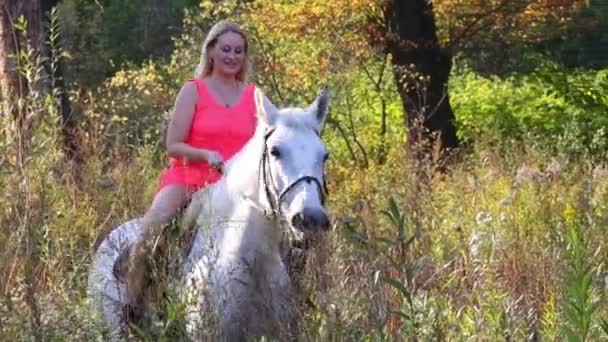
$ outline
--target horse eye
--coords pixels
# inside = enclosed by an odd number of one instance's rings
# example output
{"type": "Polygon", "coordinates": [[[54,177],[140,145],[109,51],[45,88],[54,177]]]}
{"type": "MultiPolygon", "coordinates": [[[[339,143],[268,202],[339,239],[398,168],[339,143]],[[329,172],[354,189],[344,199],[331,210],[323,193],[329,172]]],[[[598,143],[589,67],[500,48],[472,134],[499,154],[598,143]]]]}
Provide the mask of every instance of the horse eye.
{"type": "Polygon", "coordinates": [[[273,146],[270,150],[270,154],[276,158],[280,158],[280,154],[281,156],[279,149],[275,146],[273,146]]]}

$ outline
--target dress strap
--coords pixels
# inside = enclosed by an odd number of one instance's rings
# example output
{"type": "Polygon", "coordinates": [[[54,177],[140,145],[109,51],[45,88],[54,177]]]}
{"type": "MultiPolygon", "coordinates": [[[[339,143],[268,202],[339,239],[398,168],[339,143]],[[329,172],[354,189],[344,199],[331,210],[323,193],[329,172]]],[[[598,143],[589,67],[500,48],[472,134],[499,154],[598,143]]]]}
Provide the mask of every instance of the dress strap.
{"type": "Polygon", "coordinates": [[[257,124],[257,113],[255,101],[255,91],[256,87],[255,84],[249,84],[245,90],[246,94],[244,95],[247,95],[249,99],[249,105],[251,109],[249,110],[251,113],[253,117],[254,122],[257,124]]]}
{"type": "Polygon", "coordinates": [[[244,96],[250,97],[251,101],[255,102],[254,98],[255,90],[255,86],[254,84],[250,84],[245,86],[243,97],[244,96]]]}
{"type": "Polygon", "coordinates": [[[204,90],[205,85],[204,85],[203,81],[197,78],[193,78],[188,81],[190,82],[194,82],[197,88],[198,102],[199,104],[203,99],[203,97],[205,93],[204,90]]]}

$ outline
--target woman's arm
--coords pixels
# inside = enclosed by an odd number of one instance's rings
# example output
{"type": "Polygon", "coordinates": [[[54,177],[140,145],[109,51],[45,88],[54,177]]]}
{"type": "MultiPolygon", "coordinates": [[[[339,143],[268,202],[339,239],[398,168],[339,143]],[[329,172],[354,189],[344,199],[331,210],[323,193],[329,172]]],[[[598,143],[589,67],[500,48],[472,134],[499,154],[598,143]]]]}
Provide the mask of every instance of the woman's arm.
{"type": "Polygon", "coordinates": [[[207,160],[211,151],[195,148],[184,142],[186,139],[192,123],[192,119],[194,115],[195,105],[198,99],[196,84],[193,82],[189,82],[182,87],[177,96],[168,128],[166,143],[167,152],[170,157],[180,157],[184,159],[195,161],[207,160]]]}

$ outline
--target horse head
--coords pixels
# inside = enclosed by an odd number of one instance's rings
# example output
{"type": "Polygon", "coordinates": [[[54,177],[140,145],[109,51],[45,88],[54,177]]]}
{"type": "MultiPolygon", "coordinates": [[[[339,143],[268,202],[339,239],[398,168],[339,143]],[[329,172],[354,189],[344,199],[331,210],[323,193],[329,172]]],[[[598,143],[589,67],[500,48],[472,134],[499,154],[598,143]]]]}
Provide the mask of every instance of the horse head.
{"type": "Polygon", "coordinates": [[[327,190],[325,179],[325,167],[329,154],[321,137],[328,111],[328,90],[326,86],[308,107],[302,108],[287,107],[279,109],[257,87],[255,95],[257,126],[254,136],[245,148],[244,155],[253,156],[245,166],[242,160],[232,165],[232,171],[236,168],[251,167],[256,163],[257,171],[253,176],[234,176],[237,172],[227,172],[233,175],[228,182],[229,186],[243,194],[246,199],[262,208],[268,218],[286,223],[299,240],[304,233],[327,231],[330,224],[325,205],[327,190]]]}
{"type": "Polygon", "coordinates": [[[292,229],[300,231],[327,231],[329,226],[329,219],[324,205],[327,192],[325,181],[325,166],[329,154],[321,138],[321,134],[328,111],[328,91],[325,87],[311,105],[306,108],[291,108],[277,109],[258,88],[255,95],[258,121],[263,127],[264,134],[260,170],[261,182],[260,195],[274,214],[289,224],[292,229]]]}

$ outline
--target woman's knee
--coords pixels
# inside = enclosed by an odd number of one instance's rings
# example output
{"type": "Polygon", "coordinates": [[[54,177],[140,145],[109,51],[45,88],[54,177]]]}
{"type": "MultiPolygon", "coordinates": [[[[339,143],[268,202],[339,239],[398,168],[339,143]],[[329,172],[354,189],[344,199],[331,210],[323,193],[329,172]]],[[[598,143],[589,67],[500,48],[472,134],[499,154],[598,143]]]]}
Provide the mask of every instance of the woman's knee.
{"type": "Polygon", "coordinates": [[[189,193],[186,187],[181,185],[171,185],[163,189],[156,195],[150,208],[144,216],[144,220],[150,224],[163,224],[170,220],[188,200],[189,193]]]}

